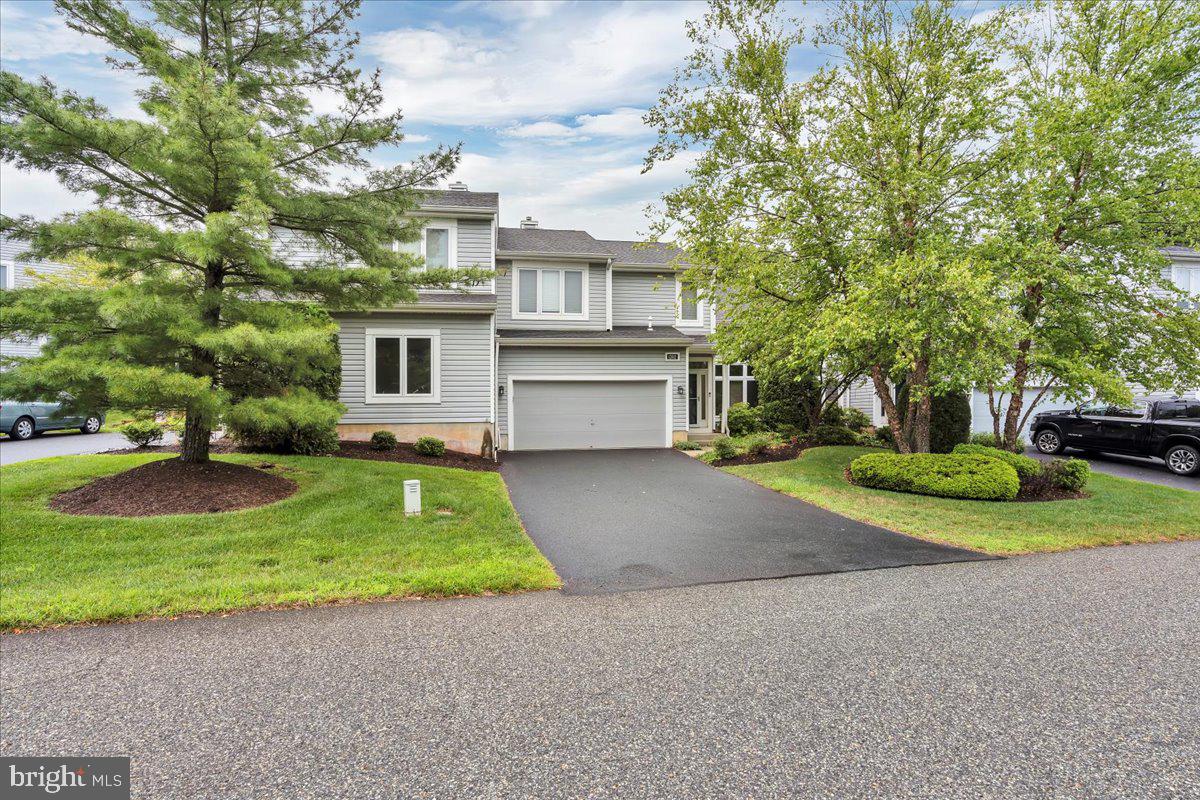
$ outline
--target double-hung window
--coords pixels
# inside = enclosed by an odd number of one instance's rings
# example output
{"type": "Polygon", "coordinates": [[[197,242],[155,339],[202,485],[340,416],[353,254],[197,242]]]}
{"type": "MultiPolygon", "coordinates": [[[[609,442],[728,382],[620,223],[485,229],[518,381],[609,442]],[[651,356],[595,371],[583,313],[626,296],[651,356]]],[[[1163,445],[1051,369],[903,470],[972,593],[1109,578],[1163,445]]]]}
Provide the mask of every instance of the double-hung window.
{"type": "Polygon", "coordinates": [[[440,333],[435,330],[369,330],[366,335],[367,382],[365,402],[378,403],[431,403],[440,401],[440,333]]]}
{"type": "Polygon", "coordinates": [[[411,242],[398,242],[394,248],[399,252],[405,252],[422,258],[426,269],[452,268],[456,266],[456,226],[456,220],[433,219],[425,222],[418,239],[411,242]]]}
{"type": "Polygon", "coordinates": [[[1174,283],[1179,288],[1192,296],[1183,300],[1184,307],[1200,309],[1200,267],[1193,267],[1175,266],[1174,271],[1174,283]]]}
{"type": "Polygon", "coordinates": [[[585,271],[581,269],[533,268],[520,267],[515,270],[516,288],[514,303],[514,316],[550,316],[566,318],[585,318],[587,314],[587,302],[584,284],[585,271]]]}
{"type": "Polygon", "coordinates": [[[677,282],[677,325],[684,326],[696,326],[703,325],[705,312],[704,303],[700,298],[695,287],[689,287],[677,282]]]}

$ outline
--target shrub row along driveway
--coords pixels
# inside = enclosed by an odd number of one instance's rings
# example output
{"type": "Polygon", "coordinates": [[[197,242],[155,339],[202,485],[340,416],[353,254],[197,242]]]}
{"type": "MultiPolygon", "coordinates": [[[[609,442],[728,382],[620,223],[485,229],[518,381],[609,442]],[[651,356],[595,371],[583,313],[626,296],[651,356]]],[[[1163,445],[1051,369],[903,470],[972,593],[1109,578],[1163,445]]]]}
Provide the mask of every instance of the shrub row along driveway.
{"type": "Polygon", "coordinates": [[[615,450],[512,453],[505,456],[501,472],[527,531],[563,578],[565,592],[581,594],[938,563],[986,558],[972,551],[925,542],[842,517],[734,477],[672,450],[615,450]]]}

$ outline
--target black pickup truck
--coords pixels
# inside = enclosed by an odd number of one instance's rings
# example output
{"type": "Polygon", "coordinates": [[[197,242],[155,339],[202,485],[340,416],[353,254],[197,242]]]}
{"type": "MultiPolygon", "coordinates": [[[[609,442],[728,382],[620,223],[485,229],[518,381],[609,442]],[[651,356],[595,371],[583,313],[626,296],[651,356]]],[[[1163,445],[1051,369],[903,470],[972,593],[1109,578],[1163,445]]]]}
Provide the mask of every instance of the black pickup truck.
{"type": "Polygon", "coordinates": [[[1068,448],[1162,458],[1171,472],[1185,476],[1200,473],[1200,400],[1171,398],[1150,400],[1125,406],[1102,403],[1091,403],[1072,410],[1050,411],[1035,415],[1031,427],[1034,445],[1040,453],[1057,454],[1068,448]]]}

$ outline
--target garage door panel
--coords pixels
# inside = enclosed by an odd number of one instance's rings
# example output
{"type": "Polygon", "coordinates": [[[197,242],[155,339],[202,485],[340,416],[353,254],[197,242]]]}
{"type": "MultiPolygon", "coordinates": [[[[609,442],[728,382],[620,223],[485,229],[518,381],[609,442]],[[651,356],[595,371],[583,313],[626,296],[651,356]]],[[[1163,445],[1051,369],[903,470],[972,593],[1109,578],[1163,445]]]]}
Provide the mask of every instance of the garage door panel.
{"type": "Polygon", "coordinates": [[[514,381],[514,446],[519,450],[663,447],[666,435],[666,387],[663,381],[514,381]]]}

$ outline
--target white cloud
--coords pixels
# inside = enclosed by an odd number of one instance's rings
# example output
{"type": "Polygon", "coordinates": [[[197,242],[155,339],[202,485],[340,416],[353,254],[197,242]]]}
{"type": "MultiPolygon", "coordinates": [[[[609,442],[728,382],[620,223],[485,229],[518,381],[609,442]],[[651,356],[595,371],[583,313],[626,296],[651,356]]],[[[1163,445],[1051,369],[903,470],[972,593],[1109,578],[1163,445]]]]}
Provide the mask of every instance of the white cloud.
{"type": "Polygon", "coordinates": [[[0,59],[7,61],[36,60],[65,55],[87,56],[107,53],[111,49],[107,43],[95,37],[79,33],[71,29],[56,15],[35,16],[18,7],[8,3],[0,3],[0,26],[3,30],[3,35],[0,39],[0,59]]]}
{"type": "Polygon", "coordinates": [[[6,163],[0,163],[0,186],[4,187],[0,195],[0,213],[10,216],[29,214],[41,220],[51,219],[65,212],[86,210],[93,207],[94,200],[91,196],[75,194],[64,188],[52,173],[39,171],[23,172],[6,163]]]}
{"type": "Polygon", "coordinates": [[[616,6],[582,5],[556,9],[536,24],[518,25],[519,35],[510,30],[492,35],[462,27],[403,28],[364,37],[363,51],[381,61],[385,95],[390,106],[402,108],[410,119],[447,124],[511,124],[522,120],[585,114],[597,108],[625,107],[652,99],[691,49],[684,30],[685,21],[702,13],[703,6],[689,2],[658,5],[627,3],[616,6]]]}
{"type": "Polygon", "coordinates": [[[465,181],[474,190],[500,192],[501,225],[514,226],[527,215],[533,216],[543,227],[583,229],[599,238],[631,239],[647,233],[650,225],[645,213],[647,206],[658,201],[661,194],[681,183],[694,157],[687,153],[645,175],[641,174],[643,151],[640,147],[613,148],[608,146],[586,145],[548,151],[538,142],[517,141],[497,156],[465,153],[453,179],[465,181]]]}
{"type": "Polygon", "coordinates": [[[574,119],[574,126],[552,121],[540,121],[512,126],[499,131],[503,136],[520,139],[540,139],[552,144],[564,144],[572,142],[585,142],[598,137],[627,138],[645,136],[653,132],[642,123],[643,109],[621,107],[609,113],[581,115],[574,119]]]}
{"type": "Polygon", "coordinates": [[[413,144],[426,143],[431,141],[431,137],[426,135],[418,134],[406,134],[404,136],[404,143],[413,144]]]}

